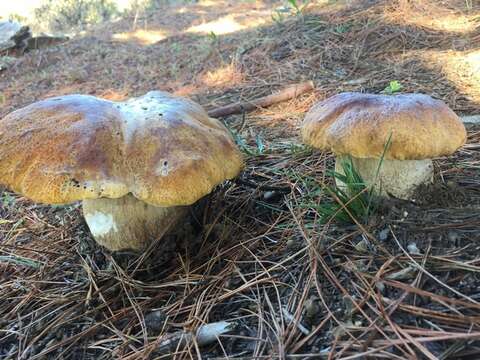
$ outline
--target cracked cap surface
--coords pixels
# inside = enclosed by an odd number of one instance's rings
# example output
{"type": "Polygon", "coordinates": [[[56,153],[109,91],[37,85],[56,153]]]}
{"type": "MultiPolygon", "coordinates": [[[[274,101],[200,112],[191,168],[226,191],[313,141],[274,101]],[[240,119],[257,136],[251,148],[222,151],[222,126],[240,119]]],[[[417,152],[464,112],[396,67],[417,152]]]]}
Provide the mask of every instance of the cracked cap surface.
{"type": "Polygon", "coordinates": [[[0,121],[0,183],[37,202],[56,204],[103,197],[118,198],[130,193],[140,200],[156,206],[190,205],[210,192],[218,184],[237,175],[243,167],[243,159],[227,129],[217,120],[209,117],[201,106],[189,100],[166,93],[155,91],[124,102],[113,102],[86,95],[71,95],[52,98],[37,102],[9,114],[0,121]]]}

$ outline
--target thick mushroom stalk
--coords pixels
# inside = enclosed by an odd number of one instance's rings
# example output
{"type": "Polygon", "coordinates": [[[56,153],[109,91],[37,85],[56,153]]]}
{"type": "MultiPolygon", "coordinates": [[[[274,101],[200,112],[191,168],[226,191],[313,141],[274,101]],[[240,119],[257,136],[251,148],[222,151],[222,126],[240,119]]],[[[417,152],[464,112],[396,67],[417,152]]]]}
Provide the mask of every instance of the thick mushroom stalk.
{"type": "Polygon", "coordinates": [[[70,95],[43,100],[8,114],[0,123],[0,183],[34,201],[49,204],[66,204],[82,200],[86,221],[96,240],[110,250],[143,249],[153,241],[161,238],[186,212],[188,207],[207,195],[219,184],[238,175],[243,167],[243,157],[227,128],[219,121],[208,116],[201,106],[189,100],[163,92],[152,91],[139,98],[133,98],[123,102],[113,102],[86,95],[70,95]]]}
{"type": "MultiPolygon", "coordinates": [[[[422,94],[381,95],[354,93],[341,93],[318,103],[309,110],[302,124],[302,138],[305,143],[322,150],[328,150],[339,156],[350,155],[358,172],[368,185],[374,184],[378,194],[383,196],[390,194],[399,198],[408,199],[414,194],[416,186],[433,181],[433,171],[432,158],[450,155],[466,142],[466,129],[462,122],[454,112],[443,102],[422,94]],[[382,163],[377,177],[378,162],[381,157],[385,159],[382,163]]],[[[341,160],[336,161],[336,172],[342,172],[341,160]]]]}
{"type": "Polygon", "coordinates": [[[102,198],[83,201],[83,211],[85,219],[92,234],[97,242],[101,245],[113,251],[123,250],[128,249],[139,250],[143,249],[155,240],[160,238],[168,232],[188,211],[188,206],[162,207],[158,207],[150,205],[137,199],[131,194],[116,199],[102,198]]]}
{"type": "MultiPolygon", "coordinates": [[[[359,158],[351,157],[352,165],[368,187],[373,186],[374,195],[387,196],[391,195],[403,199],[411,199],[419,185],[433,182],[433,164],[431,159],[417,160],[392,160],[368,158],[359,158]]],[[[335,166],[335,171],[343,174],[342,162],[346,160],[343,156],[337,156],[335,166]]],[[[337,186],[342,187],[345,185],[338,179],[336,179],[337,186]]]]}

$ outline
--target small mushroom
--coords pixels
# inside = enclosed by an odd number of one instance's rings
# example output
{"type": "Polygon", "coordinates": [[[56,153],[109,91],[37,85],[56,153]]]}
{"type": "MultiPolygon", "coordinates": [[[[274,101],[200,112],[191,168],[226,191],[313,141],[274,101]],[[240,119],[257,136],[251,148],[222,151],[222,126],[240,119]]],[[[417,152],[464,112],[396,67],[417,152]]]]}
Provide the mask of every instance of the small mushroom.
{"type": "Polygon", "coordinates": [[[155,91],[124,102],[113,102],[86,95],[70,95],[43,100],[8,114],[0,123],[0,183],[34,201],[49,204],[64,204],[82,200],[85,219],[96,241],[111,250],[142,249],[154,240],[160,238],[186,214],[189,206],[207,194],[218,184],[237,175],[243,166],[242,157],[227,129],[217,120],[209,117],[202,107],[192,101],[163,92],[155,91]]]}
{"type": "MultiPolygon", "coordinates": [[[[447,105],[426,95],[418,94],[406,94],[390,96],[355,93],[341,93],[317,104],[308,112],[302,125],[302,138],[305,143],[322,150],[331,150],[336,156],[336,171],[342,173],[342,162],[345,157],[350,157],[355,168],[367,185],[373,185],[378,194],[385,196],[389,194],[402,199],[410,199],[419,185],[433,182],[433,167],[432,158],[451,154],[464,144],[466,139],[466,131],[462,122],[447,105]],[[383,160],[377,173],[382,155],[383,160]]],[[[337,179],[337,185],[342,185],[337,179]]]]}

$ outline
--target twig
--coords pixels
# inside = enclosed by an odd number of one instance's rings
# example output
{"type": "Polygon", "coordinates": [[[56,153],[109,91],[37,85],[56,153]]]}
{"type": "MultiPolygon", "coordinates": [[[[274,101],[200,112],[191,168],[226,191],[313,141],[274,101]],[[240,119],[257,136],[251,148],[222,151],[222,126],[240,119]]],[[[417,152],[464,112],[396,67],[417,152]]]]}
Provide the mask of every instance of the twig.
{"type": "Polygon", "coordinates": [[[250,111],[260,107],[265,107],[291,99],[314,89],[314,85],[312,81],[307,81],[309,82],[300,83],[286,88],[277,93],[256,99],[251,101],[239,102],[208,111],[209,116],[216,118],[223,117],[234,114],[250,111]]]}

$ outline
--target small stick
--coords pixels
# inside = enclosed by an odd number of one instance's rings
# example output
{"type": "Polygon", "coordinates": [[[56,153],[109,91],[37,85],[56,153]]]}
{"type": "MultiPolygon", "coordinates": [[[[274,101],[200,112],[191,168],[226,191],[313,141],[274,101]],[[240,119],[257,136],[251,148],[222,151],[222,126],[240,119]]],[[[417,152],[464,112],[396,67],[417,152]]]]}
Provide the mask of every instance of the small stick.
{"type": "Polygon", "coordinates": [[[234,114],[251,111],[260,107],[265,107],[294,98],[302,94],[314,89],[313,81],[306,82],[293,85],[286,88],[277,93],[256,99],[251,101],[239,102],[228,105],[212,110],[208,112],[209,116],[216,118],[223,117],[234,114]]]}

